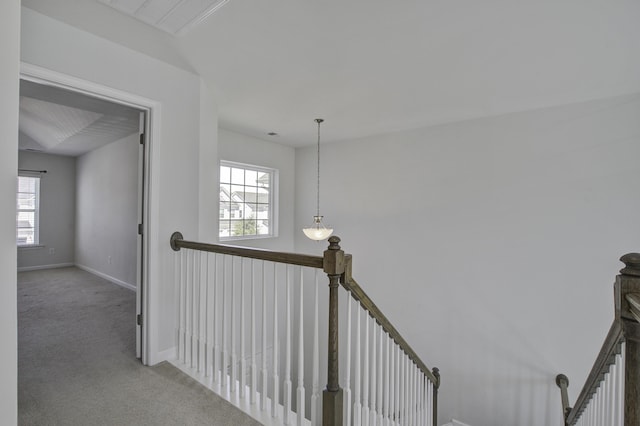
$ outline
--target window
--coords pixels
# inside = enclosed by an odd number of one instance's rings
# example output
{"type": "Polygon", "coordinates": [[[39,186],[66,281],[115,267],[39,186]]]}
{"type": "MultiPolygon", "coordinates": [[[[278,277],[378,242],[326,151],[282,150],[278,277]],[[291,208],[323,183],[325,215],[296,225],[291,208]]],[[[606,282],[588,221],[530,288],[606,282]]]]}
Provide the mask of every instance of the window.
{"type": "Polygon", "coordinates": [[[39,245],[39,209],[40,187],[40,177],[24,176],[18,176],[17,199],[16,222],[16,237],[18,246],[39,245]]]}
{"type": "Polygon", "coordinates": [[[277,170],[250,165],[221,161],[220,170],[220,190],[219,235],[221,239],[234,239],[268,237],[276,235],[275,229],[274,206],[275,183],[277,176],[277,170]]]}

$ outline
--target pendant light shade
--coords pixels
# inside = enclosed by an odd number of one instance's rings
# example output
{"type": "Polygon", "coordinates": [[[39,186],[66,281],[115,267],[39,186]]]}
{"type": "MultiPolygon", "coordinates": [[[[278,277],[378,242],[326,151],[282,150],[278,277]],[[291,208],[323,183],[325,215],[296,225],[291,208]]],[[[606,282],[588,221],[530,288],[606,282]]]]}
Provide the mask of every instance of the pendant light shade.
{"type": "Polygon", "coordinates": [[[313,240],[319,241],[327,239],[333,232],[333,229],[324,225],[322,221],[323,217],[320,214],[320,141],[320,124],[325,120],[321,119],[315,119],[318,126],[317,149],[317,195],[316,214],[311,225],[311,226],[304,228],[303,231],[307,237],[313,240]]]}

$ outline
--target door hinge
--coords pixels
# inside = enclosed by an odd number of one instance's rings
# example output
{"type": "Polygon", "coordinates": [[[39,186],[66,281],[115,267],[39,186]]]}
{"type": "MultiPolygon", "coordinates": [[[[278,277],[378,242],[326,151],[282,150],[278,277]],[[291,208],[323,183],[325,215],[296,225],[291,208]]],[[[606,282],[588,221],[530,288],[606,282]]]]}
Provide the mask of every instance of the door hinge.
{"type": "Polygon", "coordinates": [[[137,323],[138,326],[142,326],[143,323],[143,319],[142,314],[137,314],[137,315],[136,319],[137,323]]]}
{"type": "Polygon", "coordinates": [[[145,138],[145,134],[143,133],[141,133],[140,136],[140,144],[142,144],[143,146],[145,138]]]}
{"type": "Polygon", "coordinates": [[[143,235],[143,224],[138,224],[138,235],[143,235]]]}

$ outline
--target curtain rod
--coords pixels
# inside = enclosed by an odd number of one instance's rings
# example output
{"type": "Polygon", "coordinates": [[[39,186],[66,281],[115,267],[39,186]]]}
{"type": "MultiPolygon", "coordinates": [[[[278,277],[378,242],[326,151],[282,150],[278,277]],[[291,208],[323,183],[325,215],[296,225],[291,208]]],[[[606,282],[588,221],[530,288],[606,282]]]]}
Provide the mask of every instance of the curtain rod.
{"type": "Polygon", "coordinates": [[[19,172],[25,172],[42,173],[47,173],[47,170],[41,170],[23,169],[18,169],[19,172]]]}

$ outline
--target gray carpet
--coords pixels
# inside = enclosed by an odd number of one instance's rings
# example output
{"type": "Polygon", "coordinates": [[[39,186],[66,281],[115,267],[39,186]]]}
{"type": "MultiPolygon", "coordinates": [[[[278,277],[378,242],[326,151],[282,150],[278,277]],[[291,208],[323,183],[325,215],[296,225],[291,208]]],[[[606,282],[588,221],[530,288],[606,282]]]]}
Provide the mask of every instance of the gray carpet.
{"type": "Polygon", "coordinates": [[[145,367],[135,357],[135,293],[76,268],[63,268],[18,273],[18,318],[19,354],[18,377],[19,425],[240,425],[255,425],[259,424],[169,364],[163,363],[153,367],[145,367]]]}

